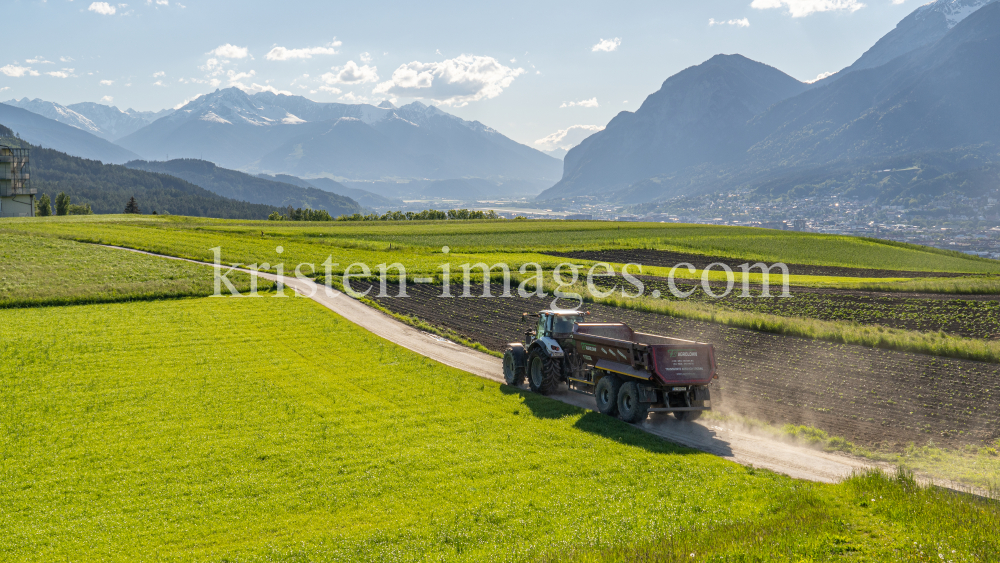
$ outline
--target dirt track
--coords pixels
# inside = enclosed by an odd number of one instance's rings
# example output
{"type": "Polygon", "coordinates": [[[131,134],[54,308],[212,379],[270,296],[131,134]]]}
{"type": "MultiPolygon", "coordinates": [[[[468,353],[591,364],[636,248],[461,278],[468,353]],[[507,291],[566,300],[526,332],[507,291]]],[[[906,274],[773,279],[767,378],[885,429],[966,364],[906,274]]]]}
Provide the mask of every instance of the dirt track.
{"type": "MultiPolygon", "coordinates": [[[[771,470],[796,478],[825,482],[836,482],[858,469],[872,465],[862,460],[818,451],[758,436],[732,428],[725,428],[712,421],[700,421],[696,423],[681,423],[666,417],[650,417],[640,428],[671,441],[728,459],[737,463],[771,470]]],[[[412,351],[450,366],[498,383],[502,383],[501,360],[409,326],[369,307],[337,291],[327,295],[327,290],[314,283],[285,278],[286,285],[302,295],[314,294],[312,299],[348,320],[373,333],[412,351]]],[[[557,400],[587,409],[595,409],[592,397],[571,393],[551,396],[557,400]]],[[[205,265],[205,263],[117,247],[108,247],[205,265]]],[[[275,276],[259,273],[261,278],[274,280],[275,276]]]]}

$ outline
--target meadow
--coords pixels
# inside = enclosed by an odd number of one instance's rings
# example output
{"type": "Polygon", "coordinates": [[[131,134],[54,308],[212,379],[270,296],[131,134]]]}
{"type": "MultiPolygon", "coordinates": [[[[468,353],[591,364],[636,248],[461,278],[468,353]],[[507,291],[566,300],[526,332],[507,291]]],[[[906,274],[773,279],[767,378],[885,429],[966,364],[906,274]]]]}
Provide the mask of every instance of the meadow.
{"type": "Polygon", "coordinates": [[[0,561],[190,561],[213,560],[244,561],[677,561],[991,561],[1000,553],[1000,510],[996,502],[919,486],[906,474],[863,473],[835,486],[799,481],[669,444],[620,421],[466,375],[381,340],[305,298],[211,298],[1,310],[0,323],[21,329],[0,339],[0,561]],[[37,335],[25,346],[21,333],[37,335]]]}
{"type": "MultiPolygon", "coordinates": [[[[212,270],[203,266],[49,237],[22,235],[0,232],[0,308],[140,300],[172,297],[207,296],[214,292],[212,270]]],[[[239,290],[249,288],[249,275],[235,272],[228,277],[239,290]]],[[[269,282],[261,281],[260,288],[273,286],[269,282]]]]}
{"type": "Polygon", "coordinates": [[[434,273],[444,257],[440,250],[447,245],[452,253],[449,260],[457,265],[468,259],[509,262],[512,266],[531,261],[554,265],[566,259],[543,255],[547,252],[625,248],[658,248],[733,257],[739,259],[892,270],[985,274],[1000,273],[1000,264],[993,261],[925,247],[850,237],[748,228],[669,224],[549,221],[442,221],[358,223],[342,222],[300,224],[161,217],[92,216],[26,220],[10,219],[0,222],[0,231],[41,234],[82,241],[126,246],[200,260],[211,260],[211,247],[222,246],[225,260],[251,263],[275,259],[274,246],[280,242],[286,250],[281,256],[286,263],[310,262],[318,264],[330,256],[343,267],[353,262],[379,263],[401,261],[409,270],[434,273]]]}

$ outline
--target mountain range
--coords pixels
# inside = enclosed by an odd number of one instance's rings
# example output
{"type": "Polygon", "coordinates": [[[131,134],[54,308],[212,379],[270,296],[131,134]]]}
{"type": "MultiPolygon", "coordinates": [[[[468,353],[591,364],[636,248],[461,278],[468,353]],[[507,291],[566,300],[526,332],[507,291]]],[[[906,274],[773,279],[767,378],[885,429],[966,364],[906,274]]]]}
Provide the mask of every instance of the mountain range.
{"type": "Polygon", "coordinates": [[[776,195],[794,192],[804,196],[850,188],[863,197],[911,197],[917,188],[981,190],[987,186],[1000,146],[1000,107],[995,101],[1000,81],[1000,4],[983,0],[940,0],[917,9],[848,69],[814,84],[802,83],[769,66],[736,55],[716,57],[667,79],[659,91],[649,96],[636,112],[623,112],[566,154],[562,180],[537,197],[541,200],[580,196],[604,196],[616,201],[637,203],[696,193],[754,190],[776,195]],[[919,176],[887,192],[878,174],[860,174],[877,171],[890,160],[896,168],[916,171],[919,176]],[[917,40],[920,30],[930,29],[931,40],[917,40]],[[831,174],[852,181],[833,182],[831,174]],[[969,182],[954,184],[955,178],[968,178],[969,182]]]}
{"type": "Polygon", "coordinates": [[[65,106],[52,102],[36,99],[31,100],[26,97],[20,100],[13,99],[4,103],[8,105],[21,108],[64,124],[72,126],[112,142],[144,127],[159,118],[172,113],[173,109],[167,109],[157,112],[129,110],[122,111],[115,107],[89,102],[78,103],[65,106]]]}
{"type": "Polygon", "coordinates": [[[398,108],[386,101],[379,105],[320,103],[298,96],[277,95],[267,92],[250,95],[237,88],[228,88],[200,97],[176,111],[117,141],[121,146],[150,158],[182,157],[209,160],[223,167],[273,174],[281,173],[299,176],[321,176],[352,180],[377,180],[393,178],[447,179],[468,177],[525,180],[544,188],[559,178],[561,162],[527,146],[515,142],[479,122],[464,120],[418,101],[398,108]]]}
{"type": "Polygon", "coordinates": [[[77,127],[54,120],[25,109],[5,104],[0,104],[0,122],[14,131],[25,140],[33,145],[46,147],[84,158],[101,161],[107,163],[121,164],[130,160],[137,159],[138,155],[113,143],[77,127]]]}
{"type": "MultiPolygon", "coordinates": [[[[237,88],[227,88],[199,97],[177,110],[142,112],[91,103],[63,105],[38,99],[11,100],[0,106],[0,119],[33,143],[104,162],[119,163],[135,160],[193,159],[210,161],[221,167],[247,172],[362,181],[427,181],[451,179],[483,179],[534,195],[558,180],[562,164],[558,159],[516,142],[477,121],[468,121],[417,101],[399,108],[386,101],[378,105],[315,102],[302,97],[265,92],[250,95],[237,88]]],[[[373,203],[380,201],[372,194],[365,196],[373,203]]]]}

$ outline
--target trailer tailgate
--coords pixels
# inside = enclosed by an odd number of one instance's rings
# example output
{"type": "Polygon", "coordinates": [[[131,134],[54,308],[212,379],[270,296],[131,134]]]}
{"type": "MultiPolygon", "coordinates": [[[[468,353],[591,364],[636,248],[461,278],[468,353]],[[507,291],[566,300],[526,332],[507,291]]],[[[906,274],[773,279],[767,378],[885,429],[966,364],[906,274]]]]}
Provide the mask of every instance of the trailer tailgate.
{"type": "Polygon", "coordinates": [[[708,385],[715,375],[717,369],[714,353],[714,348],[711,344],[692,343],[688,344],[667,344],[649,345],[649,354],[653,362],[654,371],[662,383],[666,385],[708,385]]]}

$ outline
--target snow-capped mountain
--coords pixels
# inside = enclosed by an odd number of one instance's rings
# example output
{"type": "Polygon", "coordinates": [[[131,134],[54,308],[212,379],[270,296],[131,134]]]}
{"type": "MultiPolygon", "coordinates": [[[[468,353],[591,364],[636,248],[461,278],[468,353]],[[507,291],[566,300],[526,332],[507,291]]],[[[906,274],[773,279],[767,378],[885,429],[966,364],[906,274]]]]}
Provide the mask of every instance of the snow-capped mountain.
{"type": "Polygon", "coordinates": [[[416,178],[439,179],[471,176],[521,179],[542,186],[558,179],[562,163],[534,149],[515,142],[482,123],[465,120],[418,101],[399,108],[386,101],[378,105],[315,102],[304,97],[261,93],[250,95],[237,88],[229,88],[196,98],[175,112],[118,141],[121,145],[152,159],[187,157],[209,160],[225,167],[260,172],[335,177],[350,180],[374,180],[386,178],[416,178]]]}
{"type": "Polygon", "coordinates": [[[979,9],[998,0],[937,0],[917,8],[897,24],[896,28],[883,37],[854,63],[836,74],[819,83],[832,83],[851,71],[877,67],[914,50],[937,42],[953,27],[979,9]]]}
{"type": "Polygon", "coordinates": [[[174,110],[163,110],[159,112],[141,112],[130,109],[124,112],[115,107],[89,102],[78,103],[67,106],[39,99],[30,100],[26,97],[20,100],[10,100],[4,103],[27,110],[42,116],[77,128],[107,140],[112,141],[136,131],[162,116],[167,115],[174,110]]]}
{"type": "Polygon", "coordinates": [[[918,18],[934,18],[936,13],[944,16],[947,25],[949,29],[953,27],[986,4],[992,3],[997,0],[936,0],[918,8],[913,14],[918,18]]]}
{"type": "Polygon", "coordinates": [[[20,100],[12,99],[5,102],[5,104],[27,110],[31,112],[102,137],[100,128],[89,119],[83,115],[65,106],[59,104],[38,99],[31,100],[26,97],[20,100]]]}

